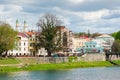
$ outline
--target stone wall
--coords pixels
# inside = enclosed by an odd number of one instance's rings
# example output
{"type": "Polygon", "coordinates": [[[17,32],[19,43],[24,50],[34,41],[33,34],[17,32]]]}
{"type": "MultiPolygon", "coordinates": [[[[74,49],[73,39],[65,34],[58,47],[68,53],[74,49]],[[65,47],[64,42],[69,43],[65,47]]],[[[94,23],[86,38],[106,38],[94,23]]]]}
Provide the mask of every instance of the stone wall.
{"type": "Polygon", "coordinates": [[[55,63],[68,62],[68,57],[55,57],[57,58],[53,57],[16,57],[25,64],[36,64],[49,63],[55,63]]]}
{"type": "Polygon", "coordinates": [[[110,54],[109,58],[110,56],[110,60],[120,60],[120,55],[113,55],[111,56],[110,54]]]}
{"type": "Polygon", "coordinates": [[[78,61],[105,61],[106,59],[105,60],[105,55],[102,53],[96,53],[94,54],[86,54],[78,58],[78,61]]]}
{"type": "MultiPolygon", "coordinates": [[[[23,62],[25,64],[33,63],[37,64],[42,63],[55,63],[68,62],[69,61],[68,57],[16,57],[23,62]]],[[[102,54],[98,53],[100,54],[97,53],[93,54],[88,54],[82,55],[80,58],[79,56],[77,60],[72,60],[75,61],[105,61],[106,59],[106,57],[104,53],[100,53],[102,54]]],[[[111,60],[118,60],[119,59],[120,61],[120,57],[115,56],[117,55],[112,55],[111,60]]]]}

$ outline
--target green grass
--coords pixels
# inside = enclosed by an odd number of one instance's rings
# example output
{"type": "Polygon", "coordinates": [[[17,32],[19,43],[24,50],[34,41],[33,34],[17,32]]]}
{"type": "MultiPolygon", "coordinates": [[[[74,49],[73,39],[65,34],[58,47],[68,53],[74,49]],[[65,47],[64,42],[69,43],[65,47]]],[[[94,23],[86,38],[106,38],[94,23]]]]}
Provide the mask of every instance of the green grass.
{"type": "Polygon", "coordinates": [[[21,69],[16,67],[10,66],[0,66],[0,72],[12,72],[21,71],[21,69]]]}
{"type": "MultiPolygon", "coordinates": [[[[72,62],[60,63],[56,64],[52,63],[46,64],[31,64],[29,65],[27,64],[21,67],[15,66],[0,66],[0,72],[7,72],[20,71],[24,71],[39,70],[51,70],[66,69],[79,68],[94,67],[102,67],[115,66],[108,61],[98,61],[96,62],[72,62]]],[[[7,58],[4,58],[0,59],[0,65],[3,64],[14,64],[12,65],[20,63],[22,61],[17,60],[19,59],[13,58],[9,58],[5,59],[7,58]]],[[[114,60],[113,62],[119,65],[120,65],[120,60],[114,60]]]]}
{"type": "Polygon", "coordinates": [[[119,65],[120,65],[120,60],[114,60],[113,62],[119,65]]]}
{"type": "Polygon", "coordinates": [[[30,65],[22,67],[23,70],[53,70],[62,69],[66,69],[79,68],[92,67],[101,67],[114,66],[112,64],[106,61],[101,61],[99,62],[70,62],[66,63],[52,64],[42,64],[30,65]]]}
{"type": "Polygon", "coordinates": [[[0,58],[0,65],[9,64],[19,64],[20,62],[18,59],[14,58],[0,58]]]}

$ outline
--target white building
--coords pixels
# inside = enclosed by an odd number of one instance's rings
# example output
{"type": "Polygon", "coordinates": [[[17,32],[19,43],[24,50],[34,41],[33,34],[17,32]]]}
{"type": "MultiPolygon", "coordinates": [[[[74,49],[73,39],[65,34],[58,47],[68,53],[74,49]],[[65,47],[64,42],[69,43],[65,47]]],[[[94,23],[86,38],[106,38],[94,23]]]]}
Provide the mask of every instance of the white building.
{"type": "Polygon", "coordinates": [[[8,51],[8,55],[17,56],[23,56],[30,55],[30,53],[28,47],[29,44],[28,35],[22,32],[19,32],[17,36],[18,39],[16,43],[16,47],[12,50],[8,51]]]}
{"type": "Polygon", "coordinates": [[[39,50],[38,48],[38,52],[37,55],[40,56],[47,56],[47,50],[44,49],[46,48],[40,48],[39,50]]]}
{"type": "Polygon", "coordinates": [[[101,46],[105,48],[103,49],[111,49],[111,47],[114,41],[114,38],[112,36],[105,34],[102,35],[97,37],[96,38],[97,42],[100,43],[101,46]]]}

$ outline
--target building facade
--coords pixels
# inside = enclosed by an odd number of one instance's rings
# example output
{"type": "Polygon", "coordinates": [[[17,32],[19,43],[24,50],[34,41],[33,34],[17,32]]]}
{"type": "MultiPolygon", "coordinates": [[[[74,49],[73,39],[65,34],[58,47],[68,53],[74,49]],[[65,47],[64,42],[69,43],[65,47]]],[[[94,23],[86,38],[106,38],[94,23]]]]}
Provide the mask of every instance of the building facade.
{"type": "Polygon", "coordinates": [[[98,40],[100,40],[98,41],[102,43],[100,43],[103,48],[104,46],[104,49],[111,49],[111,47],[114,41],[114,38],[111,36],[107,34],[102,34],[102,35],[95,38],[98,40]]]}
{"type": "Polygon", "coordinates": [[[7,55],[10,56],[10,55],[13,56],[26,56],[30,55],[29,48],[28,49],[29,41],[29,36],[22,32],[19,32],[17,36],[17,40],[18,39],[15,43],[16,43],[16,47],[12,50],[8,51],[7,55]]]}

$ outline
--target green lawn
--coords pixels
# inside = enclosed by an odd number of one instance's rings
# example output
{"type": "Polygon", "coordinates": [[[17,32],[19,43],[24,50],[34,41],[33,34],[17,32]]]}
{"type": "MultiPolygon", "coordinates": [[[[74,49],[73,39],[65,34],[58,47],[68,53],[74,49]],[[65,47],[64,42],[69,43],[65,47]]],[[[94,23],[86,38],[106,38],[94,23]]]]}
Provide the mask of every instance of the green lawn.
{"type": "Polygon", "coordinates": [[[113,62],[119,65],[120,65],[120,60],[114,60],[113,62]]]}
{"type": "Polygon", "coordinates": [[[20,62],[18,59],[14,58],[0,58],[0,65],[9,64],[19,64],[20,62]]]}
{"type": "Polygon", "coordinates": [[[52,64],[43,64],[29,65],[22,68],[24,70],[51,70],[56,69],[54,70],[59,69],[65,69],[78,68],[92,67],[102,67],[113,66],[110,62],[106,61],[101,61],[97,62],[70,62],[66,63],[52,64]]]}
{"type": "MultiPolygon", "coordinates": [[[[42,64],[28,64],[30,65],[26,64],[20,67],[16,66],[0,66],[0,72],[8,72],[19,71],[23,71],[38,70],[51,70],[66,69],[78,68],[93,67],[102,67],[115,66],[113,64],[108,61],[99,61],[95,62],[70,62],[62,63],[54,64],[56,63],[42,64]]],[[[7,64],[5,65],[10,64],[14,64],[12,65],[17,64],[21,63],[21,61],[15,58],[0,58],[0,65],[2,65],[7,64]]],[[[120,65],[120,60],[115,60],[113,61],[112,62],[118,65],[120,65]]]]}

